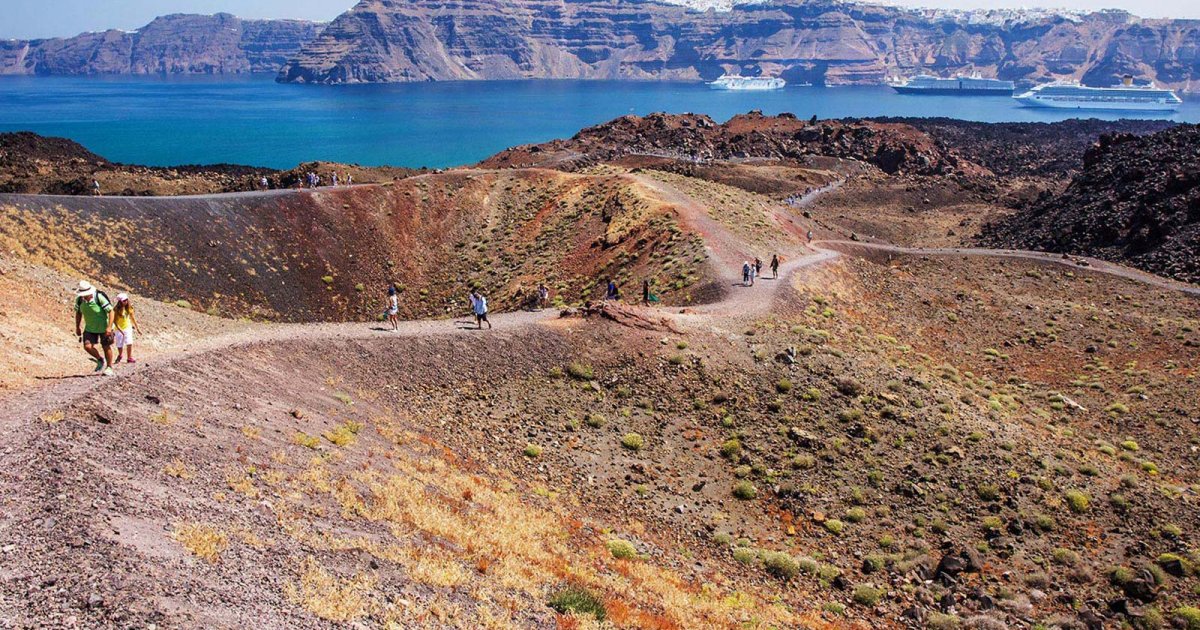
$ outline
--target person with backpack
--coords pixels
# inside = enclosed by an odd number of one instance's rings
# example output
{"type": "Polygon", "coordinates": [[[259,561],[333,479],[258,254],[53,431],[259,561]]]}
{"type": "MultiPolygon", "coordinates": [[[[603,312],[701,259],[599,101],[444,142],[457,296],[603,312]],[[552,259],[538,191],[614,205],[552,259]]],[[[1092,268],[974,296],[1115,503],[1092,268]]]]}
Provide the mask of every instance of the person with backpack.
{"type": "Polygon", "coordinates": [[[744,261],[742,268],[743,286],[751,286],[751,267],[749,261],[744,261]]]}
{"type": "Polygon", "coordinates": [[[487,298],[477,291],[471,293],[471,302],[478,328],[482,330],[482,324],[487,323],[490,330],[492,326],[487,316],[488,311],[487,298]]]}
{"type": "Polygon", "coordinates": [[[778,278],[778,271],[780,264],[780,262],[777,254],[773,254],[770,264],[770,268],[773,274],[773,278],[776,279],[778,278]]]}
{"type": "Polygon", "coordinates": [[[141,332],[134,312],[134,308],[127,294],[121,293],[117,295],[113,318],[115,343],[117,350],[117,355],[115,363],[121,363],[123,357],[127,364],[138,363],[133,355],[133,348],[135,331],[139,336],[141,332]]]}
{"type": "Polygon", "coordinates": [[[85,350],[96,362],[95,372],[102,372],[106,377],[115,375],[112,369],[113,359],[112,348],[114,341],[114,307],[107,295],[97,289],[88,282],[81,280],[76,291],[75,307],[75,333],[81,340],[85,350]],[[104,352],[97,348],[98,343],[104,352]]]}

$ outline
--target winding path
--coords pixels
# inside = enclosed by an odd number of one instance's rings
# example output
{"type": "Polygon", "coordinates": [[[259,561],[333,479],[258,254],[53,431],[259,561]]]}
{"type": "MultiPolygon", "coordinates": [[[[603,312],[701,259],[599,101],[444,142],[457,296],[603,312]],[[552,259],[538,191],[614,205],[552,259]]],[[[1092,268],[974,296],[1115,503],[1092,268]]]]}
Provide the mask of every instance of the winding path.
{"type": "MultiPolygon", "coordinates": [[[[908,256],[959,256],[1025,260],[1057,264],[1134,281],[1167,290],[1200,297],[1200,288],[1111,263],[1090,258],[1029,251],[974,248],[920,248],[842,240],[813,241],[804,252],[782,264],[778,280],[763,278],[753,287],[743,287],[740,278],[740,260],[753,257],[750,248],[707,212],[699,203],[669,185],[641,175],[629,176],[662,196],[662,200],[675,205],[681,219],[689,227],[704,236],[716,270],[729,285],[721,300],[687,309],[685,313],[669,313],[670,318],[695,324],[731,316],[756,316],[769,311],[782,287],[790,286],[793,275],[800,270],[832,262],[844,256],[861,256],[882,254],[908,256]]],[[[349,323],[277,324],[206,338],[187,350],[158,356],[133,368],[121,367],[120,375],[140,372],[172,361],[250,345],[300,339],[325,341],[440,336],[465,332],[464,320],[405,320],[394,334],[377,324],[349,323]]],[[[6,413],[0,416],[0,430],[11,430],[43,414],[85,396],[109,379],[84,375],[55,379],[54,383],[31,391],[7,393],[0,402],[6,406],[6,413]]],[[[515,334],[558,317],[556,310],[493,314],[495,329],[481,334],[515,334]]],[[[806,195],[806,202],[838,186],[830,185],[806,195]]],[[[296,193],[301,191],[262,191],[235,195],[264,195],[296,193]]],[[[85,362],[81,353],[81,371],[85,362]]]]}

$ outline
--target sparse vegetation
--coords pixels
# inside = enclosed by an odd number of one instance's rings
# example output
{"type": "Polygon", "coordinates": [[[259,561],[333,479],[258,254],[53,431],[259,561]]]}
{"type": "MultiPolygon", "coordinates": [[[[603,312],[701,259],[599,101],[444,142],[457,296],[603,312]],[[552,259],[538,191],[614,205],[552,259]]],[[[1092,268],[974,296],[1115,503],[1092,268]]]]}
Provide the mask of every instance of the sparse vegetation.
{"type": "Polygon", "coordinates": [[[743,480],[734,484],[732,491],[733,497],[743,500],[749,500],[754,499],[757,495],[757,490],[751,482],[743,480]]]}
{"type": "Polygon", "coordinates": [[[610,539],[607,543],[607,547],[612,556],[618,559],[634,559],[638,557],[637,548],[630,542],[619,538],[617,539],[610,539]]]}
{"type": "Polygon", "coordinates": [[[634,432],[630,432],[625,434],[622,438],[621,443],[624,448],[636,452],[641,450],[644,446],[645,442],[643,437],[639,434],[634,432]]]}
{"type": "Polygon", "coordinates": [[[561,614],[589,615],[598,621],[604,621],[607,616],[607,612],[602,600],[588,589],[580,586],[571,586],[558,591],[551,596],[548,602],[550,608],[561,614]]]}

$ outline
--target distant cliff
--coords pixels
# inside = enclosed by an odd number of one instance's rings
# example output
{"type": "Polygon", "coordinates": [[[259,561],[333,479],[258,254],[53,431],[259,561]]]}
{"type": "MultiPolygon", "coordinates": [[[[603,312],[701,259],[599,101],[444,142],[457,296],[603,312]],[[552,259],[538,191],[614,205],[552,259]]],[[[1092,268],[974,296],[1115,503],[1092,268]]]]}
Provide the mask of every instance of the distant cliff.
{"type": "Polygon", "coordinates": [[[294,20],[244,20],[228,14],[204,15],[180,15],[161,16],[143,28],[130,32],[114,30],[82,34],[74,37],[36,40],[0,40],[0,75],[21,75],[170,74],[231,74],[261,72],[274,73],[320,32],[324,24],[294,20]]]}
{"type": "Polygon", "coordinates": [[[311,41],[280,71],[280,82],[342,83],[480,79],[556,78],[701,80],[714,78],[727,70],[778,75],[790,80],[834,84],[875,84],[894,73],[975,71],[1021,81],[1074,77],[1104,85],[1126,72],[1173,87],[1188,88],[1200,75],[1200,20],[1142,20],[1121,11],[1073,15],[1044,12],[989,12],[951,13],[819,0],[792,0],[734,5],[729,11],[698,11],[674,4],[635,0],[362,0],[311,41]]]}

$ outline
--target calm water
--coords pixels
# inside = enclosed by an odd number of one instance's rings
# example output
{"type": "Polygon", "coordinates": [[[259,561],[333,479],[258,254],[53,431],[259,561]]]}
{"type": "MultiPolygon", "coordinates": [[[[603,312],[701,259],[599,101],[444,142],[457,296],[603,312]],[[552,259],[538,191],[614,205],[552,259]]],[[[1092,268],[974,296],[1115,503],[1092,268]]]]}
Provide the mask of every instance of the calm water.
{"type": "MultiPolygon", "coordinates": [[[[278,85],[264,76],[237,78],[25,78],[0,78],[0,131],[26,130],[73,139],[111,160],[154,165],[223,162],[289,168],[302,161],[318,159],[361,164],[440,167],[475,162],[509,146],[570,136],[581,128],[630,113],[645,114],[657,111],[705,113],[720,121],[755,108],[769,114],[789,111],[801,117],[891,116],[943,116],[982,121],[1053,121],[1065,117],[1059,112],[1018,107],[1011,99],[1000,97],[973,98],[899,95],[884,87],[791,87],[775,92],[718,92],[700,84],[668,83],[551,81],[426,83],[394,85],[322,86],[278,85]]],[[[1200,101],[1191,98],[1172,119],[1200,123],[1200,101]]]]}

